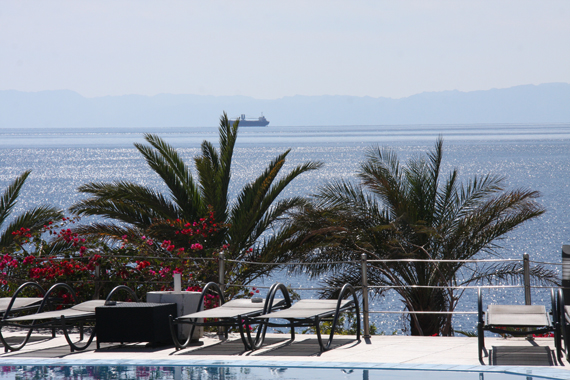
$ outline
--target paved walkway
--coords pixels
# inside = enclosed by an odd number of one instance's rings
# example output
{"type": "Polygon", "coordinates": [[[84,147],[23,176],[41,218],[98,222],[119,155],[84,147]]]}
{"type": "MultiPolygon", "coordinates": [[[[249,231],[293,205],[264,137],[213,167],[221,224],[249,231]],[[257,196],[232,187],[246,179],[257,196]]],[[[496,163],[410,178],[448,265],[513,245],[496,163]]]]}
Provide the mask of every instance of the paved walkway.
{"type": "Polygon", "coordinates": [[[198,365],[265,366],[302,367],[327,367],[444,370],[479,372],[503,372],[566,379],[570,379],[570,363],[557,363],[548,347],[554,348],[553,338],[537,338],[532,342],[519,338],[486,338],[487,349],[494,349],[497,366],[490,366],[488,357],[483,366],[477,359],[477,339],[466,337],[422,337],[400,336],[374,336],[370,339],[357,342],[348,336],[339,336],[334,340],[338,345],[329,351],[320,354],[315,335],[297,335],[297,340],[291,345],[288,341],[288,335],[267,334],[267,344],[256,352],[245,352],[238,335],[232,335],[228,341],[222,343],[214,336],[205,336],[198,345],[176,352],[173,347],[150,348],[143,344],[105,344],[97,351],[95,341],[86,351],[71,353],[63,337],[41,339],[28,343],[22,351],[0,354],[0,365],[95,365],[99,364],[114,365],[198,365]]]}

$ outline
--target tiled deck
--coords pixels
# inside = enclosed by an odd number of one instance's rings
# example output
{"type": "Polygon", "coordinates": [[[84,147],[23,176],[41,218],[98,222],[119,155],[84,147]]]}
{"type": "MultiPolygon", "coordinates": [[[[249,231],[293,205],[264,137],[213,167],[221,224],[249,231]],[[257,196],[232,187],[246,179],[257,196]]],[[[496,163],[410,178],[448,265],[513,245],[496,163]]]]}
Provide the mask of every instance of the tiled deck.
{"type": "Polygon", "coordinates": [[[522,374],[529,376],[543,376],[570,380],[570,364],[565,361],[554,366],[539,366],[535,364],[545,364],[545,346],[554,347],[553,338],[536,338],[533,343],[521,338],[486,338],[486,348],[501,347],[504,355],[498,360],[510,360],[512,352],[503,347],[520,347],[524,356],[524,365],[480,365],[477,356],[477,339],[465,337],[422,337],[400,336],[376,336],[358,343],[346,336],[339,336],[334,340],[342,345],[320,354],[315,335],[298,335],[294,344],[288,344],[288,335],[268,334],[267,343],[261,350],[245,353],[238,335],[232,335],[229,341],[222,343],[214,336],[204,337],[200,344],[178,352],[172,347],[149,348],[142,344],[105,344],[97,351],[95,341],[86,351],[71,353],[63,337],[30,342],[22,351],[0,354],[0,365],[99,365],[195,365],[265,366],[304,367],[321,367],[423,369],[441,369],[458,371],[491,372],[504,372],[522,374]]]}

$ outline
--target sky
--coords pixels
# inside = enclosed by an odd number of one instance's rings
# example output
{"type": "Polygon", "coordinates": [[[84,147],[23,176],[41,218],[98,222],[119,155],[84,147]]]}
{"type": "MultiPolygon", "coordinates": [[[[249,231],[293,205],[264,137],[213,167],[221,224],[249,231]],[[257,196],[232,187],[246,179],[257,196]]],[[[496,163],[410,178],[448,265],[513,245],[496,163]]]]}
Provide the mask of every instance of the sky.
{"type": "Polygon", "coordinates": [[[570,1],[566,0],[407,0],[373,1],[297,0],[279,1],[109,0],[57,1],[1,0],[0,5],[0,90],[38,91],[68,89],[87,97],[130,94],[153,95],[162,93],[224,96],[242,95],[260,99],[274,99],[297,95],[343,95],[400,98],[423,92],[452,90],[469,91],[556,82],[570,83],[570,1]]]}

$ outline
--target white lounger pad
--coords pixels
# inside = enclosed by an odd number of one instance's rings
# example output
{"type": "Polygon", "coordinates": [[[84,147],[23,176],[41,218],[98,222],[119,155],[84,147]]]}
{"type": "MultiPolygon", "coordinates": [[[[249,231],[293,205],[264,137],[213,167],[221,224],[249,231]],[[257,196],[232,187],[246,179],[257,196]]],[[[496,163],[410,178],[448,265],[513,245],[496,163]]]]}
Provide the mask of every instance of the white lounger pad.
{"type": "MultiPolygon", "coordinates": [[[[265,299],[260,302],[252,302],[251,299],[236,299],[229,301],[218,307],[211,309],[184,315],[176,319],[212,318],[234,318],[240,315],[246,316],[248,315],[262,312],[265,304],[265,299]]],[[[283,299],[274,299],[273,305],[275,306],[283,302],[283,299]]]]}
{"type": "Polygon", "coordinates": [[[95,308],[99,306],[105,306],[105,300],[91,300],[72,306],[71,308],[59,310],[43,312],[14,318],[9,318],[8,321],[25,321],[38,320],[55,319],[59,318],[63,315],[67,318],[72,318],[89,316],[95,314],[95,308]]]}
{"type": "MultiPolygon", "coordinates": [[[[44,298],[28,297],[19,297],[15,299],[12,309],[16,309],[19,308],[33,305],[33,304],[41,302],[44,298]]],[[[12,299],[11,297],[2,297],[0,300],[0,312],[6,311],[12,299]]]]}
{"type": "Polygon", "coordinates": [[[487,325],[497,326],[530,327],[550,326],[550,321],[544,305],[489,305],[487,313],[487,325]]]}
{"type": "MultiPolygon", "coordinates": [[[[338,300],[324,300],[304,299],[306,300],[301,300],[292,305],[290,308],[260,316],[259,318],[272,318],[287,319],[292,318],[301,319],[314,317],[318,315],[334,313],[336,310],[338,300]]],[[[352,302],[351,299],[341,301],[341,308],[352,302]]]]}

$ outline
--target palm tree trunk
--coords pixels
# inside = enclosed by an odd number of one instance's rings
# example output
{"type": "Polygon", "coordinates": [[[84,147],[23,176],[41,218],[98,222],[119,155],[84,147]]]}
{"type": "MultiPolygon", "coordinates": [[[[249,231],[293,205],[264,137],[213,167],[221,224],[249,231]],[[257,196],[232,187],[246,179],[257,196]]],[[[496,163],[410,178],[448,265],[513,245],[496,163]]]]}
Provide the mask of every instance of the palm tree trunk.
{"type": "MultiPolygon", "coordinates": [[[[443,289],[417,289],[410,289],[410,304],[414,311],[438,311],[447,310],[446,300],[443,289]]],[[[411,335],[423,335],[427,336],[438,335],[443,332],[442,329],[448,316],[440,314],[416,314],[416,317],[421,330],[419,330],[413,320],[410,321],[410,327],[411,335]]]]}

